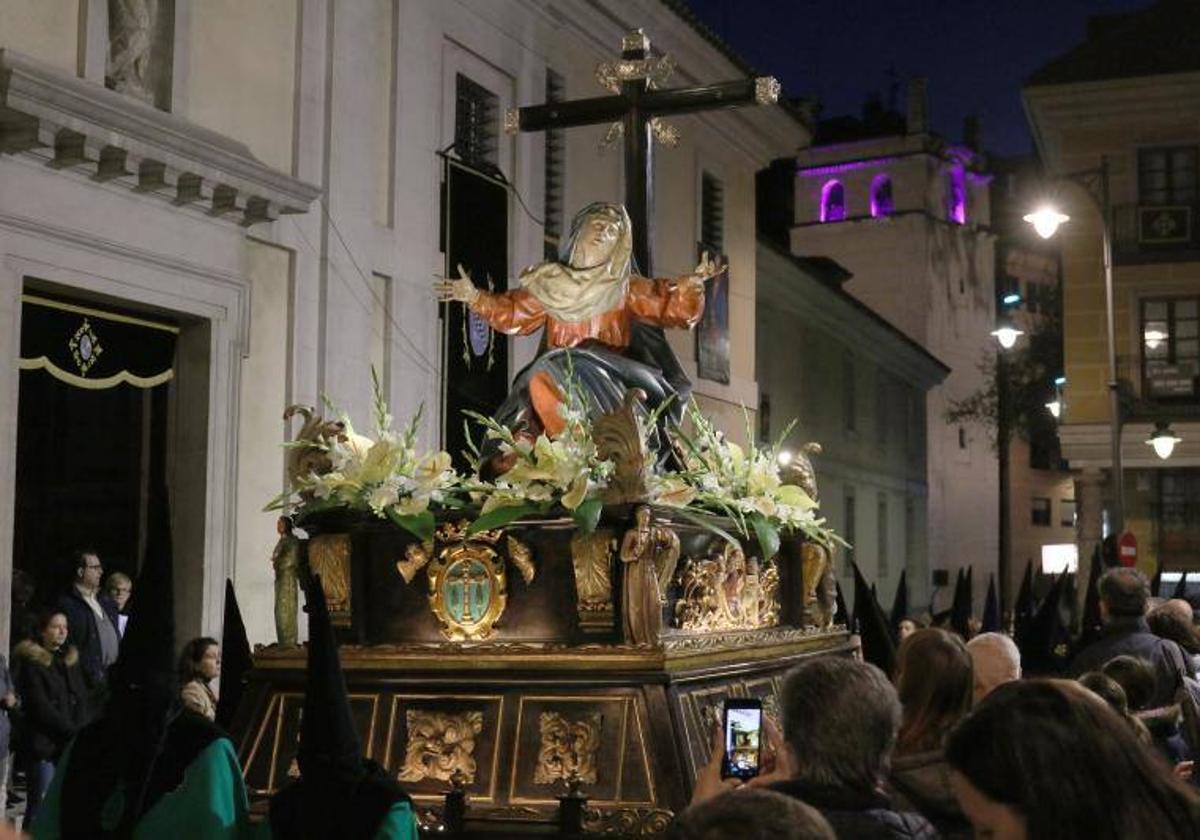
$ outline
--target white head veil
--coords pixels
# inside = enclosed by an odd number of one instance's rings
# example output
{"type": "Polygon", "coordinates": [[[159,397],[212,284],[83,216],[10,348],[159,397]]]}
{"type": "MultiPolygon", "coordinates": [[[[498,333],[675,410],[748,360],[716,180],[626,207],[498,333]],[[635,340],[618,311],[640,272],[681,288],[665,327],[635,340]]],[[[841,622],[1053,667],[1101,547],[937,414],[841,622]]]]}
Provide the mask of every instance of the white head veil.
{"type": "Polygon", "coordinates": [[[561,321],[573,323],[583,322],[618,308],[626,297],[631,273],[632,235],[630,219],[624,207],[616,204],[596,202],[582,209],[573,219],[566,262],[546,262],[527,268],[519,277],[520,282],[542,305],[549,315],[561,321]],[[599,215],[616,223],[618,228],[617,238],[607,256],[598,265],[578,266],[578,246],[585,222],[599,215]]]}

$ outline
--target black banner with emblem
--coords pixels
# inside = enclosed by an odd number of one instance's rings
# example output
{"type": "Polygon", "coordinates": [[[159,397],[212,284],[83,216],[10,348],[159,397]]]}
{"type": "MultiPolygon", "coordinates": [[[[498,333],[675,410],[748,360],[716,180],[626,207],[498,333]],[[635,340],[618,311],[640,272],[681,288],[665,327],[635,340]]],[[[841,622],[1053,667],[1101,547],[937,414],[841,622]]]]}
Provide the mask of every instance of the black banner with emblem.
{"type": "MultiPolygon", "coordinates": [[[[462,264],[478,288],[495,292],[507,291],[508,285],[508,188],[503,182],[446,157],[444,180],[443,230],[446,277],[457,277],[457,265],[462,264]]],[[[464,410],[471,410],[487,416],[494,413],[508,393],[508,343],[505,336],[496,334],[487,323],[458,303],[441,305],[443,376],[443,448],[453,456],[456,466],[466,467],[462,453],[465,449],[464,410]]]]}
{"type": "Polygon", "coordinates": [[[168,323],[26,293],[22,297],[20,369],[28,371],[43,370],[60,381],[71,386],[95,390],[111,388],[124,383],[139,388],[151,388],[171,379],[178,327],[168,323]]]}

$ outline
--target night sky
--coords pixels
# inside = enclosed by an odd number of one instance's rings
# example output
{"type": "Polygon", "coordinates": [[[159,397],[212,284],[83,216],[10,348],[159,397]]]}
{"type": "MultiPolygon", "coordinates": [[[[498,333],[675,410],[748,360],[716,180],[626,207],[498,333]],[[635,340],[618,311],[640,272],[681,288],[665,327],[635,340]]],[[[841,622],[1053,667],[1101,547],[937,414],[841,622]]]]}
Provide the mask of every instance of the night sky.
{"type": "Polygon", "coordinates": [[[1033,151],[1020,99],[1022,81],[1045,63],[1084,40],[1088,16],[1132,11],[1152,4],[1151,0],[846,0],[686,0],[698,16],[760,72],[778,77],[787,96],[815,97],[823,102],[822,117],[859,113],[868,94],[878,91],[887,105],[892,84],[898,83],[895,104],[902,114],[905,106],[904,81],[911,76],[927,75],[930,112],[935,131],[950,140],[961,140],[963,117],[974,112],[981,118],[985,148],[993,154],[1008,155],[1033,151]]]}

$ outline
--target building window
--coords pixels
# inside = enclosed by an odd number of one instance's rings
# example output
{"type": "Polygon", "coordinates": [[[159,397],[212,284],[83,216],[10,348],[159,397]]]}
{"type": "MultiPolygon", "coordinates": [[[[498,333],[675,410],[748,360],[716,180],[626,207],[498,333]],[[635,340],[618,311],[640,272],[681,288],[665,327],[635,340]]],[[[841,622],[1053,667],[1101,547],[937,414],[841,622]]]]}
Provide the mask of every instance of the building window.
{"type": "Polygon", "coordinates": [[[912,498],[906,498],[904,509],[904,530],[905,566],[915,568],[917,559],[917,532],[916,507],[912,498]]]}
{"type": "Polygon", "coordinates": [[[844,496],[844,528],[843,537],[848,545],[843,552],[844,559],[843,572],[846,575],[853,575],[853,565],[855,561],[856,529],[856,500],[852,487],[847,487],[844,496]]]}
{"type": "Polygon", "coordinates": [[[1062,499],[1060,503],[1060,527],[1075,527],[1077,514],[1076,503],[1074,499],[1062,499]]]}
{"type": "Polygon", "coordinates": [[[1042,497],[1032,497],[1032,524],[1036,526],[1049,526],[1051,523],[1051,499],[1042,497]]]}
{"type": "Polygon", "coordinates": [[[1138,176],[1139,202],[1144,205],[1167,205],[1190,204],[1197,202],[1197,147],[1143,149],[1138,151],[1138,176]]]}
{"type": "Polygon", "coordinates": [[[888,437],[888,427],[891,421],[889,398],[889,384],[883,372],[879,371],[877,375],[875,401],[875,436],[877,444],[882,447],[886,446],[888,437]]]}
{"type": "Polygon", "coordinates": [[[471,166],[486,170],[494,170],[498,163],[498,131],[499,99],[495,94],[461,73],[456,75],[455,150],[460,159],[471,166]]]}
{"type": "Polygon", "coordinates": [[[872,182],[870,203],[871,215],[875,217],[883,217],[891,215],[894,211],[894,206],[892,182],[889,176],[881,174],[875,177],[872,182]]]}
{"type": "Polygon", "coordinates": [[[889,573],[888,544],[889,540],[888,505],[886,494],[880,491],[877,501],[877,576],[884,579],[889,573]]]}
{"type": "Polygon", "coordinates": [[[844,220],[846,215],[844,188],[840,181],[830,180],[823,185],[821,194],[820,217],[820,222],[832,222],[844,220]]]}
{"type": "Polygon", "coordinates": [[[1200,375],[1200,337],[1198,315],[1200,311],[1200,298],[1175,298],[1141,300],[1141,331],[1143,351],[1143,391],[1145,396],[1156,398],[1195,398],[1197,394],[1197,379],[1200,375]]]}
{"type": "Polygon", "coordinates": [[[843,411],[844,417],[844,428],[848,431],[855,431],[857,427],[857,411],[856,374],[853,356],[848,352],[843,355],[842,367],[843,411]]]}
{"type": "MultiPolygon", "coordinates": [[[[565,180],[565,132],[560,127],[545,131],[544,184],[543,217],[544,221],[544,259],[558,261],[562,235],[565,180]]],[[[548,103],[563,101],[565,84],[561,75],[548,68],[546,76],[545,96],[548,103]]]]}
{"type": "Polygon", "coordinates": [[[702,175],[701,196],[701,236],[702,244],[719,252],[723,251],[724,219],[724,189],[722,181],[705,171],[702,175]]]}
{"type": "Polygon", "coordinates": [[[965,224],[967,220],[967,196],[965,172],[962,166],[955,166],[947,173],[946,184],[947,218],[952,222],[958,224],[965,224]]]}

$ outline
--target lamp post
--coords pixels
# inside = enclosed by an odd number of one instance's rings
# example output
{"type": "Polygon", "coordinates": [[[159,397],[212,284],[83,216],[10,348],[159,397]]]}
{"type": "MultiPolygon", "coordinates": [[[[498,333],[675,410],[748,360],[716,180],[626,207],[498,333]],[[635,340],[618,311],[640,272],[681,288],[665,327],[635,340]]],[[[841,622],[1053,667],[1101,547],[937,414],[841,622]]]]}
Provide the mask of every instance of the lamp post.
{"type": "MultiPolygon", "coordinates": [[[[1115,312],[1112,261],[1111,208],[1109,189],[1109,170],[1107,158],[1102,155],[1099,167],[1057,176],[1054,180],[1073,183],[1082,187],[1095,204],[1101,216],[1102,234],[1102,255],[1104,275],[1106,311],[1108,386],[1110,401],[1112,502],[1110,521],[1110,532],[1119,536],[1124,531],[1123,477],[1121,447],[1121,429],[1122,421],[1116,361],[1115,312]]],[[[1068,221],[1070,217],[1050,207],[1044,207],[1024,217],[1044,239],[1054,235],[1060,225],[1068,221]]]]}

